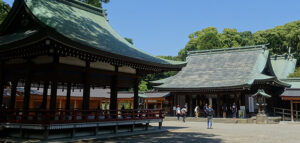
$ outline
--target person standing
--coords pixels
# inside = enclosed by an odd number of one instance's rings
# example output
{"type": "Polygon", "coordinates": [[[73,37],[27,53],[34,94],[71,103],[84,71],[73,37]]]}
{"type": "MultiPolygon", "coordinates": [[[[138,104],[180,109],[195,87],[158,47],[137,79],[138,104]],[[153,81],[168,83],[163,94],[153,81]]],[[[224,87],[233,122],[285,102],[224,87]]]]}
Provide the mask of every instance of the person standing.
{"type": "Polygon", "coordinates": [[[187,111],[186,107],[184,107],[181,109],[181,113],[183,120],[184,123],[185,121],[187,111]]]}
{"type": "Polygon", "coordinates": [[[232,109],[232,117],[235,119],[236,118],[237,108],[236,104],[234,102],[231,109],[232,109]]]}
{"type": "Polygon", "coordinates": [[[213,108],[212,108],[210,104],[207,109],[207,129],[212,129],[212,125],[214,112],[213,108]]]}
{"type": "Polygon", "coordinates": [[[199,106],[196,106],[194,110],[195,114],[195,117],[198,118],[199,114],[199,106]]]}
{"type": "Polygon", "coordinates": [[[181,115],[181,112],[180,105],[177,105],[176,112],[177,120],[179,120],[181,115]]]}
{"type": "Polygon", "coordinates": [[[224,103],[222,107],[223,114],[223,118],[226,118],[227,107],[225,103],[224,103]]]}

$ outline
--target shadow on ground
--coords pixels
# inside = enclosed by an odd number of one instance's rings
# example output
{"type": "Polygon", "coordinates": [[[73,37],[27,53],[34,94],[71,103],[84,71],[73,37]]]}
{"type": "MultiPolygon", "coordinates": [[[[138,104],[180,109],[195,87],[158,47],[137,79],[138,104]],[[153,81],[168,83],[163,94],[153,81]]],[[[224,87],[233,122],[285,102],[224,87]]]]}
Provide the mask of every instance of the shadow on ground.
{"type": "Polygon", "coordinates": [[[192,132],[163,132],[165,133],[154,134],[142,135],[127,137],[110,139],[94,141],[80,141],[83,142],[89,143],[91,142],[102,143],[106,142],[104,143],[140,143],[147,142],[162,143],[160,142],[177,143],[190,142],[194,143],[198,142],[205,143],[221,143],[222,141],[221,139],[215,138],[217,136],[213,134],[198,133],[192,132]]]}

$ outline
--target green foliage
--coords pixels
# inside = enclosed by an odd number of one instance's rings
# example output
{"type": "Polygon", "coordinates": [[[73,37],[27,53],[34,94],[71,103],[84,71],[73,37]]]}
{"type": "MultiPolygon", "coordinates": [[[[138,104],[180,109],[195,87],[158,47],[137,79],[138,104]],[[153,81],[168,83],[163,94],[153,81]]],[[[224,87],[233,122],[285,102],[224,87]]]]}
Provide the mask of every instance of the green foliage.
{"type": "Polygon", "coordinates": [[[300,77],[300,67],[299,67],[297,68],[296,68],[294,73],[290,74],[289,77],[295,78],[296,77],[300,77]]]}
{"type": "MultiPolygon", "coordinates": [[[[295,57],[299,62],[300,58],[300,20],[298,20],[287,24],[270,29],[253,33],[249,31],[239,32],[235,29],[225,28],[222,33],[218,33],[217,29],[215,27],[211,27],[205,28],[200,31],[196,31],[188,36],[190,40],[189,40],[184,49],[181,49],[178,54],[177,58],[181,60],[185,60],[187,56],[188,51],[212,49],[221,48],[238,47],[243,46],[265,44],[269,44],[268,47],[272,54],[283,54],[287,52],[287,47],[291,47],[295,57]]],[[[300,62],[297,63],[300,65],[300,62]]]]}
{"type": "MultiPolygon", "coordinates": [[[[153,90],[153,88],[151,84],[148,82],[151,81],[157,80],[169,77],[174,75],[178,72],[176,71],[167,71],[169,72],[165,72],[154,74],[149,74],[141,78],[140,77],[140,81],[139,90],[142,91],[149,91],[153,90]]],[[[157,57],[169,60],[173,60],[177,61],[181,60],[177,57],[167,56],[157,56],[157,57]]]]}
{"type": "Polygon", "coordinates": [[[11,8],[10,7],[10,6],[1,0],[0,1],[0,24],[1,24],[8,14],[11,8]]]}
{"type": "Polygon", "coordinates": [[[143,80],[142,80],[139,85],[139,91],[149,91],[148,87],[147,86],[147,82],[143,80]]]}

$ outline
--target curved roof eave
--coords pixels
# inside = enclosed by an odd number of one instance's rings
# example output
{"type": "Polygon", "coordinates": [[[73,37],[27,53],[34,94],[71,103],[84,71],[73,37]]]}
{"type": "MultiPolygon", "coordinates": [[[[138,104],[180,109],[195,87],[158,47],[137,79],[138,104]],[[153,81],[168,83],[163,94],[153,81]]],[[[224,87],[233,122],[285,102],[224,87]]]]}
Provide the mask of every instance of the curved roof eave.
{"type": "Polygon", "coordinates": [[[140,63],[145,65],[149,65],[156,66],[161,68],[174,69],[178,70],[186,64],[185,62],[179,62],[166,60],[155,57],[148,54],[136,48],[115,32],[106,21],[105,17],[77,8],[67,4],[73,0],[63,2],[55,0],[48,1],[32,0],[26,0],[25,3],[25,7],[30,14],[38,21],[48,28],[60,35],[70,40],[72,44],[76,43],[82,45],[80,48],[84,47],[84,51],[96,51],[99,53],[108,53],[115,58],[136,63],[140,63]],[[87,23],[86,27],[78,25],[80,22],[87,23]],[[77,17],[78,21],[72,21],[74,17],[77,17]],[[50,8],[58,10],[56,11],[48,9],[52,9],[50,8]],[[63,26],[67,24],[67,27],[63,26]]]}
{"type": "Polygon", "coordinates": [[[217,90],[215,91],[222,90],[227,90],[238,89],[242,90],[246,89],[250,89],[251,85],[249,84],[244,84],[242,85],[232,86],[216,87],[201,87],[193,88],[187,87],[189,88],[183,87],[168,87],[166,88],[158,86],[154,86],[154,88],[160,91],[179,91],[177,90],[184,91],[195,91],[212,90],[217,90]]]}

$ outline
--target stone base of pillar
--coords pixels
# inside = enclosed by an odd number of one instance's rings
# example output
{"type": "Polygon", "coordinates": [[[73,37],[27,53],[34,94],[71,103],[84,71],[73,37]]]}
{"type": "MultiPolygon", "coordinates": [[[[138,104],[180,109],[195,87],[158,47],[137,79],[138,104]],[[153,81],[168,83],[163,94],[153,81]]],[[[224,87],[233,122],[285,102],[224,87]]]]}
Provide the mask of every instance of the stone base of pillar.
{"type": "Polygon", "coordinates": [[[268,116],[267,118],[266,114],[257,114],[256,119],[256,124],[267,124],[268,122],[268,116]]]}

